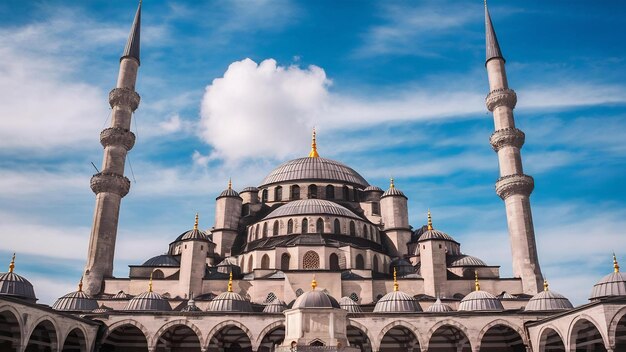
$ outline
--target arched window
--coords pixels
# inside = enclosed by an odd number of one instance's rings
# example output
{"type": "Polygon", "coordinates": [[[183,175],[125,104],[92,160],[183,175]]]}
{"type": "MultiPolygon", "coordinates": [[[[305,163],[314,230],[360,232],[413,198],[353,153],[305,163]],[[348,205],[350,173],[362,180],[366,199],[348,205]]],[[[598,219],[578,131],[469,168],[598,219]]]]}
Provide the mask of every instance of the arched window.
{"type": "Polygon", "coordinates": [[[341,270],[340,269],[339,262],[339,258],[337,254],[333,253],[329,255],[329,269],[335,271],[341,270]]]}
{"type": "Polygon", "coordinates": [[[359,200],[359,190],[357,188],[353,188],[353,201],[358,202],[359,200]]]}
{"type": "Polygon", "coordinates": [[[349,196],[350,194],[348,186],[343,186],[342,192],[343,194],[343,199],[347,201],[349,201],[350,197],[349,196]]]}
{"type": "Polygon", "coordinates": [[[272,292],[271,292],[267,294],[266,298],[263,303],[270,303],[276,299],[277,298],[275,294],[272,292]]]}
{"type": "Polygon", "coordinates": [[[326,199],[334,199],[335,197],[335,187],[332,185],[327,185],[326,188],[326,199]]]}
{"type": "Polygon", "coordinates": [[[313,251],[309,251],[304,254],[303,259],[303,269],[319,269],[320,262],[320,258],[317,252],[313,251]]]}
{"type": "Polygon", "coordinates": [[[362,255],[360,254],[359,253],[356,257],[355,264],[356,269],[364,269],[365,267],[364,263],[364,259],[362,255]]]}
{"type": "Polygon", "coordinates": [[[317,186],[314,184],[308,186],[308,198],[310,199],[314,199],[318,198],[318,196],[317,191],[318,193],[317,186]]]}
{"type": "Polygon", "coordinates": [[[354,221],[350,221],[349,228],[349,233],[351,236],[355,236],[356,234],[356,229],[354,221]]]}
{"type": "Polygon", "coordinates": [[[380,215],[380,204],[377,202],[372,202],[371,204],[372,214],[375,215],[380,215]]]}
{"type": "Polygon", "coordinates": [[[293,200],[299,200],[300,198],[300,187],[297,185],[293,185],[291,186],[290,195],[290,199],[293,200]]]}
{"type": "Polygon", "coordinates": [[[259,237],[259,227],[258,223],[255,227],[255,239],[258,239],[259,237]]]}
{"type": "Polygon", "coordinates": [[[157,269],[152,272],[152,278],[155,279],[164,279],[164,273],[162,271],[157,269]]]}
{"type": "Polygon", "coordinates": [[[316,232],[319,233],[323,233],[324,231],[324,222],[322,218],[318,218],[318,220],[316,222],[316,232]]]}
{"type": "Polygon", "coordinates": [[[277,186],[274,190],[274,201],[281,201],[282,199],[282,186],[277,186]]]}
{"type": "Polygon", "coordinates": [[[340,221],[337,219],[335,219],[334,222],[334,233],[336,234],[340,234],[341,232],[341,228],[340,221]]]}
{"type": "Polygon", "coordinates": [[[284,271],[289,270],[290,262],[290,255],[287,253],[283,253],[281,256],[281,270],[284,271]]]}
{"type": "Polygon", "coordinates": [[[374,272],[378,272],[379,270],[379,265],[378,258],[375,254],[373,260],[373,265],[372,269],[374,272]]]}
{"type": "Polygon", "coordinates": [[[267,223],[266,221],[263,225],[263,227],[262,234],[263,238],[267,237],[268,231],[267,227],[267,223]]]}
{"type": "Polygon", "coordinates": [[[248,271],[250,274],[253,270],[253,258],[251,255],[248,260],[249,260],[248,263],[248,271]]]}
{"type": "Polygon", "coordinates": [[[274,220],[273,227],[273,236],[278,236],[279,232],[279,223],[277,219],[275,222],[274,220]]]}
{"type": "Polygon", "coordinates": [[[293,233],[293,220],[291,219],[288,220],[287,229],[287,234],[289,234],[293,233]]]}
{"type": "Polygon", "coordinates": [[[264,254],[261,260],[261,269],[269,269],[270,263],[270,259],[268,255],[266,254],[264,254]]]}
{"type": "Polygon", "coordinates": [[[368,233],[367,225],[364,224],[363,227],[363,236],[364,238],[368,238],[369,234],[368,233]]]}
{"type": "Polygon", "coordinates": [[[262,192],[262,202],[265,203],[268,201],[268,193],[267,189],[264,189],[262,192]]]}
{"type": "Polygon", "coordinates": [[[306,218],[305,217],[302,221],[302,234],[307,234],[308,232],[308,219],[306,218]]]}

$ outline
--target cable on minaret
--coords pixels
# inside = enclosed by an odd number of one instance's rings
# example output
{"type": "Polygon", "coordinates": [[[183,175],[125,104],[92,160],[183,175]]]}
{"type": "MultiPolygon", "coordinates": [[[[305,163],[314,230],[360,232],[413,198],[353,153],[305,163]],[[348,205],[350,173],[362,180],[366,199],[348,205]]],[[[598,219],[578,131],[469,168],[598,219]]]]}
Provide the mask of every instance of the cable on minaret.
{"type": "Polygon", "coordinates": [[[96,166],[92,161],[91,164],[93,166],[97,173],[101,173],[100,172],[96,166]]]}
{"type": "Polygon", "coordinates": [[[131,173],[132,179],[133,177],[133,182],[137,183],[136,182],[136,181],[134,173],[132,166],[130,155],[130,151],[127,155],[128,159],[128,162],[131,173]]]}

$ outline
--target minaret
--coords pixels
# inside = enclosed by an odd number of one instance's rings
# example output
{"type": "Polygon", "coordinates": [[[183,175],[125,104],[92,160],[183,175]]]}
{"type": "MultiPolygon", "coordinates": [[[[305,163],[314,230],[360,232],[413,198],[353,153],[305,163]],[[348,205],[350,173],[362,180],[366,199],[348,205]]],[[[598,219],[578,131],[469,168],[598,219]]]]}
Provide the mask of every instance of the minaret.
{"type": "Polygon", "coordinates": [[[124,175],[125,162],[128,151],[134,146],[135,136],[130,130],[132,115],[139,105],[140,97],[135,91],[135,85],[138,68],[140,64],[140,35],[141,5],[140,1],[125,49],[120,60],[120,68],[116,87],[109,93],[109,102],[112,109],[110,127],[101,131],[100,140],[104,149],[104,153],[101,171],[93,176],[91,180],[91,188],[96,195],[96,200],[93,224],[90,239],[87,262],[85,270],[85,279],[86,293],[93,296],[102,292],[104,278],[112,276],[114,254],[121,200],[130,190],[130,181],[124,175]]]}
{"type": "Polygon", "coordinates": [[[515,127],[513,111],[517,101],[516,93],[508,87],[505,65],[505,60],[502,55],[485,1],[486,47],[486,67],[489,81],[490,91],[486,98],[487,108],[494,113],[495,131],[490,138],[490,142],[493,148],[498,154],[500,170],[500,177],[496,183],[496,192],[504,201],[511,244],[514,276],[522,278],[523,292],[529,294],[535,294],[542,289],[543,279],[538,260],[529,196],[534,188],[534,181],[532,177],[524,174],[522,164],[520,151],[525,139],[524,133],[515,127]]]}

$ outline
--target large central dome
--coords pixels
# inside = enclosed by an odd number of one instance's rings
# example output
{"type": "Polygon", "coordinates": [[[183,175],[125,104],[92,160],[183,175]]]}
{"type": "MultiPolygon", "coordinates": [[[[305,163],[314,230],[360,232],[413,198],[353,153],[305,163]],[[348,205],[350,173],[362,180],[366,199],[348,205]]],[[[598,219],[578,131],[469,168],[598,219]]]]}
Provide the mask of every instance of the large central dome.
{"type": "Polygon", "coordinates": [[[360,186],[364,188],[369,186],[368,182],[357,172],[351,168],[337,161],[319,157],[306,157],[292,160],[284,163],[272,171],[262,182],[261,187],[277,183],[294,181],[317,180],[331,182],[340,182],[360,186]]]}

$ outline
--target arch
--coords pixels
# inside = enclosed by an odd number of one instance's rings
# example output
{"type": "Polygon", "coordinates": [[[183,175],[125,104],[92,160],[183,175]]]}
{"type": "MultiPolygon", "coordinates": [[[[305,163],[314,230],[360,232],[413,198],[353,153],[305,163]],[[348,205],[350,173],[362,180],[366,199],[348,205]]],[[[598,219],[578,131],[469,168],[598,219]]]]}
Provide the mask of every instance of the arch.
{"type": "Polygon", "coordinates": [[[263,189],[262,191],[262,195],[261,200],[262,198],[262,203],[267,203],[268,201],[268,191],[267,189],[263,189]]]}
{"type": "Polygon", "coordinates": [[[408,322],[403,320],[398,320],[390,323],[384,327],[379,334],[377,340],[379,344],[378,351],[382,352],[389,351],[420,351],[420,346],[423,346],[422,339],[420,334],[417,328],[408,322]],[[401,339],[401,335],[394,338],[399,342],[397,344],[402,345],[395,349],[389,342],[385,347],[385,342],[394,337],[395,334],[389,336],[387,340],[384,339],[388,332],[394,330],[396,330],[406,337],[408,331],[412,334],[416,341],[409,341],[409,338],[401,339]]]}
{"type": "Polygon", "coordinates": [[[339,265],[339,256],[335,253],[331,253],[329,257],[329,269],[333,271],[337,271],[341,270],[340,266],[339,265]]]}
{"type": "Polygon", "coordinates": [[[158,269],[156,269],[152,271],[152,278],[155,279],[164,279],[165,277],[165,276],[162,270],[158,269]]]}
{"type": "Polygon", "coordinates": [[[17,349],[21,343],[21,329],[23,325],[19,312],[14,308],[10,306],[0,307],[0,351],[17,351],[17,349]]]}
{"type": "Polygon", "coordinates": [[[331,200],[335,198],[335,187],[332,185],[327,185],[326,187],[325,196],[326,199],[330,199],[331,200]]]}
{"type": "Polygon", "coordinates": [[[350,196],[349,198],[350,192],[348,186],[346,186],[344,185],[342,189],[342,195],[343,200],[348,201],[350,200],[350,196]]]}
{"type": "Polygon", "coordinates": [[[40,317],[33,325],[33,329],[25,335],[25,351],[53,351],[57,350],[57,345],[59,340],[58,331],[53,319],[49,316],[40,317]]]}
{"type": "Polygon", "coordinates": [[[626,306],[616,313],[610,323],[608,331],[610,343],[615,346],[614,350],[619,351],[626,350],[626,306]]]}
{"type": "Polygon", "coordinates": [[[218,324],[209,331],[205,343],[206,348],[208,352],[221,351],[227,352],[244,351],[251,352],[253,338],[251,332],[246,326],[239,322],[234,320],[228,320],[218,324]],[[234,334],[229,335],[229,333],[237,333],[236,329],[242,332],[244,336],[234,336],[234,334]],[[218,344],[220,345],[218,349],[218,344]]]}
{"type": "Polygon", "coordinates": [[[351,220],[349,224],[349,235],[352,236],[356,236],[356,229],[355,222],[351,220]]]}
{"type": "Polygon", "coordinates": [[[318,190],[317,185],[313,184],[312,184],[308,186],[308,191],[307,198],[310,199],[314,199],[318,198],[318,190]]]}
{"type": "Polygon", "coordinates": [[[373,255],[373,259],[372,270],[374,272],[379,272],[379,264],[378,257],[377,255],[373,255]]]}
{"type": "Polygon", "coordinates": [[[568,332],[570,349],[575,351],[580,349],[585,350],[592,350],[595,352],[605,352],[606,350],[607,340],[598,327],[598,324],[589,316],[585,314],[581,314],[572,321],[568,332]]]}
{"type": "Polygon", "coordinates": [[[300,198],[300,187],[297,185],[292,185],[290,189],[290,199],[293,200],[299,200],[300,198]]]}
{"type": "Polygon", "coordinates": [[[281,265],[280,269],[283,271],[289,270],[290,264],[290,255],[287,253],[283,253],[281,256],[281,265]]]}
{"type": "Polygon", "coordinates": [[[294,223],[292,219],[289,219],[287,225],[287,234],[292,234],[294,230],[294,223]]]}
{"type": "Polygon", "coordinates": [[[368,233],[368,229],[366,224],[364,224],[363,227],[363,238],[366,238],[367,239],[369,235],[368,233]]]}
{"type": "Polygon", "coordinates": [[[276,186],[274,190],[274,201],[282,201],[282,186],[276,186]]]}
{"type": "Polygon", "coordinates": [[[351,346],[360,347],[362,351],[372,351],[373,349],[374,340],[372,335],[368,328],[364,325],[354,320],[348,319],[347,323],[347,333],[349,342],[351,346]],[[355,333],[360,331],[361,336],[350,336],[352,335],[356,335],[355,333]],[[354,329],[351,333],[348,329],[354,329]]]}
{"type": "Polygon", "coordinates": [[[155,333],[150,342],[150,346],[156,349],[157,352],[165,351],[170,352],[198,350],[201,348],[202,342],[202,333],[200,329],[192,323],[183,319],[179,319],[177,320],[171,321],[164,325],[155,333]]]}
{"type": "Polygon", "coordinates": [[[539,352],[543,352],[547,351],[552,352],[565,352],[565,347],[563,338],[555,327],[548,325],[542,329],[539,335],[539,352]]]}
{"type": "Polygon", "coordinates": [[[268,229],[267,222],[264,222],[263,224],[262,233],[262,237],[265,238],[267,237],[268,233],[268,229]]]}
{"type": "Polygon", "coordinates": [[[257,225],[259,224],[255,225],[255,239],[258,239],[259,237],[259,225],[257,225]]]}
{"type": "Polygon", "coordinates": [[[138,322],[132,319],[127,319],[113,324],[109,326],[102,339],[103,343],[102,344],[101,351],[113,352],[120,351],[136,352],[148,350],[148,337],[150,334],[144,326],[138,322]]]}
{"type": "Polygon", "coordinates": [[[249,273],[253,272],[253,257],[251,254],[248,259],[248,273],[249,273]]]}
{"type": "Polygon", "coordinates": [[[308,232],[308,219],[306,218],[305,217],[302,221],[302,234],[307,234],[308,232]]]}
{"type": "Polygon", "coordinates": [[[269,269],[270,265],[270,259],[267,253],[262,256],[261,263],[261,269],[269,269]]]}
{"type": "Polygon", "coordinates": [[[482,352],[525,352],[528,343],[525,339],[525,334],[520,328],[507,321],[501,319],[497,319],[484,326],[478,336],[478,346],[475,346],[482,352]]]}
{"type": "Polygon", "coordinates": [[[316,222],[316,233],[324,233],[324,220],[322,218],[318,218],[316,222]]]}
{"type": "Polygon", "coordinates": [[[254,350],[260,352],[267,352],[274,351],[279,344],[283,342],[285,335],[285,326],[283,321],[275,321],[264,328],[259,334],[256,341],[254,350]]]}
{"type": "Polygon", "coordinates": [[[320,258],[317,252],[313,251],[309,251],[304,254],[303,258],[302,267],[304,269],[319,269],[320,263],[320,258]]]}
{"type": "Polygon", "coordinates": [[[333,223],[334,223],[333,230],[334,234],[341,234],[341,225],[339,219],[335,219],[333,223]]]}
{"type": "Polygon", "coordinates": [[[455,351],[456,352],[470,352],[472,351],[467,328],[461,324],[455,321],[447,319],[436,324],[428,331],[428,343],[427,347],[428,351],[439,352],[455,351]]]}
{"type": "Polygon", "coordinates": [[[272,230],[273,234],[273,236],[278,236],[279,234],[279,221],[277,220],[275,220],[273,224],[272,230]]]}
{"type": "Polygon", "coordinates": [[[358,269],[365,269],[365,265],[363,256],[361,254],[357,254],[357,255],[355,259],[355,268],[358,269]]]}

